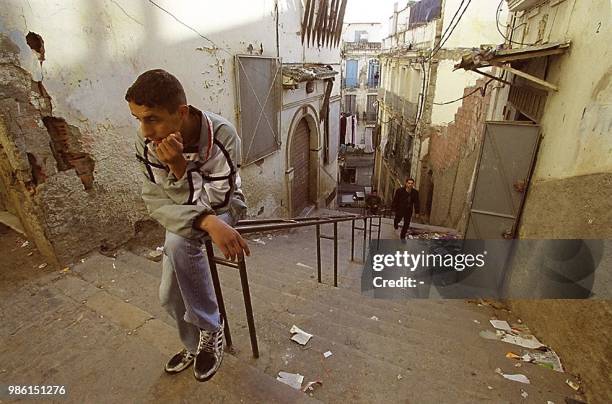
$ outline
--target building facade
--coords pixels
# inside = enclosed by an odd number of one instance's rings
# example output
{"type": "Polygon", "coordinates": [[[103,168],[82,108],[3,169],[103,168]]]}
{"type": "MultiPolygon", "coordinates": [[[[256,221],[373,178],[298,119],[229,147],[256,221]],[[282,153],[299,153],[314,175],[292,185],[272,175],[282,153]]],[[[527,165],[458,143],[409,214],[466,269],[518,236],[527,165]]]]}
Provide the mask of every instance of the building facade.
{"type": "MultiPolygon", "coordinates": [[[[404,2],[405,8],[397,5],[389,21],[388,35],[383,42],[383,51],[380,58],[381,78],[378,121],[380,136],[376,137],[375,183],[385,204],[389,204],[395,189],[403,184],[406,178],[413,177],[421,193],[421,211],[427,214],[434,209],[436,187],[432,184],[445,173],[435,173],[430,164],[430,140],[433,133],[440,133],[444,135],[460,104],[449,102],[463,96],[465,88],[474,85],[480,76],[473,72],[456,73],[453,68],[465,51],[483,43],[495,43],[500,37],[495,27],[497,4],[484,0],[473,1],[466,5],[461,1],[423,0],[419,2],[404,2]]],[[[506,17],[506,11],[502,11],[502,18],[506,17]]]]}
{"type": "Polygon", "coordinates": [[[340,35],[346,0],[332,8],[313,1],[307,11],[301,2],[240,1],[216,4],[213,14],[205,4],[100,1],[92,2],[67,1],[60,4],[44,2],[1,1],[0,57],[2,61],[0,135],[0,208],[19,217],[28,234],[49,259],[63,262],[100,246],[112,247],[128,239],[147,217],[140,195],[141,171],[133,152],[137,127],[124,100],[125,91],[141,72],[154,68],[164,68],[177,76],[185,88],[190,104],[220,114],[236,125],[242,139],[243,151],[242,179],[251,217],[295,216],[312,206],[334,205],[337,181],[337,153],[340,107],[340,35]],[[313,22],[324,19],[331,22],[325,29],[316,29],[313,22]]]}
{"type": "MultiPolygon", "coordinates": [[[[610,397],[608,344],[599,338],[598,324],[604,319],[610,319],[611,301],[601,299],[610,272],[603,255],[601,240],[610,238],[612,224],[612,95],[610,55],[612,51],[611,3],[606,0],[585,2],[568,0],[509,0],[509,17],[499,18],[500,40],[495,47],[484,41],[475,51],[465,52],[455,67],[462,74],[488,68],[491,76],[480,79],[473,87],[464,90],[464,97],[447,132],[432,135],[430,146],[431,163],[434,168],[434,212],[441,223],[458,228],[467,238],[490,239],[507,238],[534,239],[544,247],[547,239],[567,239],[566,256],[561,260],[556,256],[552,262],[559,268],[584,253],[587,258],[580,262],[580,271],[564,273],[586,284],[585,295],[589,300],[509,300],[510,308],[533,326],[533,331],[547,340],[564,359],[564,364],[583,379],[589,387],[589,401],[598,402],[610,397]],[[439,187],[448,190],[443,200],[436,197],[439,187]],[[590,274],[583,271],[588,268],[599,272],[590,274]],[[436,172],[447,173],[436,180],[436,172]]],[[[543,261],[535,271],[527,271],[520,261],[510,268],[509,285],[515,291],[524,291],[526,299],[534,299],[540,277],[550,276],[550,269],[543,261]]]]}
{"type": "Polygon", "coordinates": [[[382,32],[382,23],[346,23],[343,29],[342,56],[342,113],[351,114],[357,117],[356,133],[344,142],[354,144],[360,148],[367,149],[371,153],[371,144],[372,132],[376,122],[378,105],[377,96],[380,74],[378,57],[381,51],[382,32]]]}

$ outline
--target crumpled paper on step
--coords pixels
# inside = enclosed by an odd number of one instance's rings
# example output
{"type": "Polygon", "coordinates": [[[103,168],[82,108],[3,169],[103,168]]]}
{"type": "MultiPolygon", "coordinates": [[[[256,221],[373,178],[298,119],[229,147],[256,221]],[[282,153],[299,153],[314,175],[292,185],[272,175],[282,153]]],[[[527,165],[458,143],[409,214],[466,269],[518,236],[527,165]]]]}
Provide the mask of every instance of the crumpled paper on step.
{"type": "Polygon", "coordinates": [[[291,338],[291,340],[296,342],[301,345],[306,345],[310,339],[313,335],[305,332],[295,325],[293,325],[290,330],[290,334],[294,334],[291,338]]]}
{"type": "Polygon", "coordinates": [[[297,390],[300,390],[304,377],[303,375],[285,372],[280,370],[276,379],[280,382],[284,383],[297,390]]]}
{"type": "Polygon", "coordinates": [[[530,380],[525,375],[521,374],[506,374],[502,372],[500,368],[498,368],[494,371],[509,380],[510,380],[526,384],[530,384],[530,380]]]}

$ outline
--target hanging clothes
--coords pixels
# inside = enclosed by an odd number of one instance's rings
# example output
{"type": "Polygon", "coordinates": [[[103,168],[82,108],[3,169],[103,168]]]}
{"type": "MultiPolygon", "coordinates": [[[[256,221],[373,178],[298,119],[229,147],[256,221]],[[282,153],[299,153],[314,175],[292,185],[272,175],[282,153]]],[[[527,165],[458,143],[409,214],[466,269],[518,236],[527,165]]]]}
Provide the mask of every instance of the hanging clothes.
{"type": "Polygon", "coordinates": [[[340,144],[345,144],[346,140],[347,119],[347,118],[343,113],[340,118],[340,131],[339,136],[340,144]]]}

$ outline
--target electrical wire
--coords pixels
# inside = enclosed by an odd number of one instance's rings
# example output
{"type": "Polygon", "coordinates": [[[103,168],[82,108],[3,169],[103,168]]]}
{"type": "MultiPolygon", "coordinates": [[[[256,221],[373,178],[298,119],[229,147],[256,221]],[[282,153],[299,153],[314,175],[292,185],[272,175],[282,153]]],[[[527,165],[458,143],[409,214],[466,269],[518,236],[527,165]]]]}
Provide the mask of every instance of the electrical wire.
{"type": "Polygon", "coordinates": [[[465,95],[464,96],[454,100],[440,103],[432,103],[435,105],[446,105],[454,103],[462,100],[469,97],[477,92],[482,92],[480,93],[484,96],[486,93],[487,86],[494,80],[492,78],[485,83],[484,87],[479,87],[475,89],[469,93],[465,95]]]}
{"type": "Polygon", "coordinates": [[[455,12],[455,13],[451,19],[447,27],[441,36],[440,42],[441,41],[445,38],[445,37],[447,33],[453,24],[455,19],[459,13],[465,1],[466,0],[462,0],[458,8],[455,12]]]}
{"type": "Polygon", "coordinates": [[[435,46],[427,60],[428,61],[432,59],[438,51],[442,50],[441,49],[451,36],[454,31],[458,25],[465,12],[468,8],[472,0],[468,0],[467,5],[466,3],[465,8],[461,9],[461,7],[464,3],[464,1],[461,2],[455,14],[451,20],[451,22],[445,31],[448,35],[443,34],[437,46],[435,46]],[[456,22],[452,25],[455,18],[458,13],[459,17],[456,22]]]}
{"type": "Polygon", "coordinates": [[[421,98],[419,101],[419,105],[417,111],[416,123],[418,124],[423,114],[423,111],[425,107],[426,99],[426,84],[428,81],[428,71],[432,65],[428,64],[428,70],[425,69],[425,62],[421,60],[421,69],[423,73],[423,78],[421,92],[421,98]]]}
{"type": "Polygon", "coordinates": [[[233,53],[229,50],[216,44],[214,41],[200,33],[199,31],[187,24],[181,20],[175,15],[152,0],[148,0],[148,2],[159,9],[167,14],[180,24],[197,34],[200,37],[206,40],[214,46],[214,48],[221,50],[225,52],[229,55],[233,57],[233,53]]]}
{"type": "MultiPolygon", "coordinates": [[[[507,41],[512,44],[514,44],[526,46],[532,46],[536,44],[534,43],[526,43],[514,41],[506,36],[502,31],[500,28],[500,24],[506,28],[508,28],[508,25],[504,26],[504,25],[500,23],[499,18],[502,7],[501,7],[504,0],[501,0],[496,11],[496,26],[497,30],[502,37],[507,41]]],[[[524,23],[516,27],[512,28],[511,29],[511,34],[517,29],[523,25],[527,25],[524,23]]]]}
{"type": "Polygon", "coordinates": [[[457,20],[455,24],[449,33],[447,37],[442,40],[441,41],[437,47],[438,49],[433,52],[431,57],[440,50],[448,40],[451,36],[453,32],[458,25],[465,12],[468,8],[471,3],[472,0],[468,0],[468,2],[465,7],[462,11],[457,20]]]}

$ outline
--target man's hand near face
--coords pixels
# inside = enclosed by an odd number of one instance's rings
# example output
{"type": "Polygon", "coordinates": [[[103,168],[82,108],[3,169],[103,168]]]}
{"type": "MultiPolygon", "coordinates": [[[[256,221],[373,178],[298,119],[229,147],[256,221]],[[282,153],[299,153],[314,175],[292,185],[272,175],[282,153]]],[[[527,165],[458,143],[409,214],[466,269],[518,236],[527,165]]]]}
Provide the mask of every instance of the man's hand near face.
{"type": "Polygon", "coordinates": [[[168,136],[156,144],[156,153],[160,161],[168,165],[174,176],[178,179],[182,178],[186,171],[187,163],[182,154],[183,150],[183,140],[180,133],[173,133],[168,136]]]}
{"type": "Polygon", "coordinates": [[[236,257],[242,258],[246,252],[247,257],[251,254],[247,243],[236,230],[213,214],[210,214],[199,220],[196,226],[210,235],[212,242],[220,248],[226,259],[236,260],[236,257]]]}

